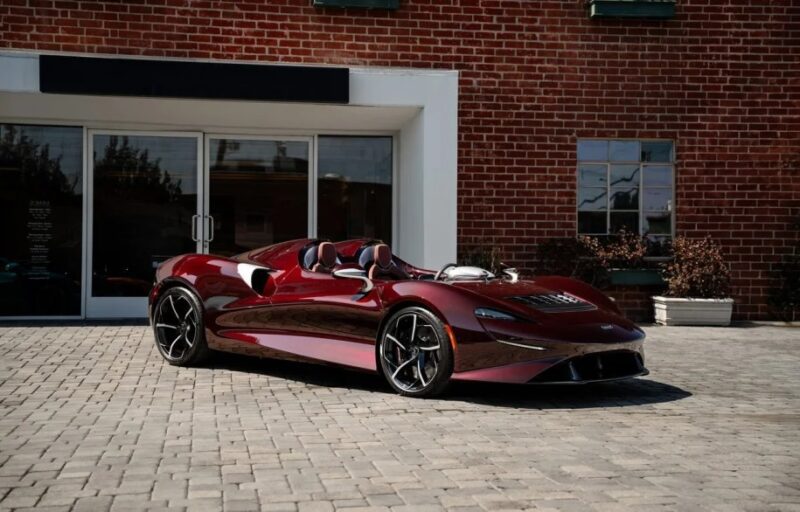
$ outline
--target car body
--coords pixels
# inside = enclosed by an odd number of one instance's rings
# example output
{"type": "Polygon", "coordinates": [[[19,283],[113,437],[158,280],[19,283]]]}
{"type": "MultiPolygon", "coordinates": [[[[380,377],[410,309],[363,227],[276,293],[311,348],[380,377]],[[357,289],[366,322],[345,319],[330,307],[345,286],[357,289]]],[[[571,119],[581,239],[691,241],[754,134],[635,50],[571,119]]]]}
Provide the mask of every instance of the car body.
{"type": "MultiPolygon", "coordinates": [[[[413,352],[404,352],[382,367],[381,337],[386,335],[387,322],[401,312],[415,308],[422,316],[395,320],[395,337],[402,331],[416,348],[412,355],[424,360],[425,340],[432,340],[438,348],[436,364],[448,359],[447,379],[515,383],[583,383],[629,378],[646,374],[643,350],[644,332],[625,318],[612,300],[586,283],[556,275],[521,281],[513,270],[500,276],[472,267],[449,266],[438,273],[412,266],[389,252],[380,241],[361,239],[336,243],[306,238],[272,245],[228,258],[211,255],[193,254],[175,257],[160,264],[149,300],[149,314],[157,332],[164,350],[178,331],[189,329],[179,319],[194,316],[167,304],[157,311],[161,296],[175,286],[190,291],[199,304],[200,329],[208,349],[265,357],[331,364],[371,372],[394,373],[402,357],[411,357],[413,352]],[[429,331],[422,334],[414,333],[418,321],[429,331]],[[329,268],[319,268],[323,259],[329,262],[329,268]],[[444,337],[449,348],[434,340],[444,337]]],[[[431,374],[425,363],[415,360],[399,372],[426,382],[431,374]]],[[[386,340],[386,353],[399,349],[386,340]]],[[[404,351],[406,346],[388,334],[404,351]]]]}

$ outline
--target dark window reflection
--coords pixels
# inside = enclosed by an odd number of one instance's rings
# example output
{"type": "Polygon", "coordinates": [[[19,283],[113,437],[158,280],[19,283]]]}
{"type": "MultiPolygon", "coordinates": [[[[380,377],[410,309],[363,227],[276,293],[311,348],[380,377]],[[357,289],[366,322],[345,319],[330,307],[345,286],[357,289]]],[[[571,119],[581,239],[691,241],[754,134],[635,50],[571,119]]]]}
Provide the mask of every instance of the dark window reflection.
{"type": "Polygon", "coordinates": [[[607,214],[605,211],[601,212],[586,212],[582,211],[578,213],[578,224],[579,232],[585,234],[606,234],[607,228],[607,214]]]}
{"type": "Polygon", "coordinates": [[[59,316],[79,315],[81,307],[82,201],[82,128],[0,124],[0,198],[3,208],[3,239],[0,245],[0,316],[59,316]]]}
{"type": "Polygon", "coordinates": [[[251,249],[293,239],[306,237],[308,233],[308,202],[309,144],[304,141],[251,140],[233,139],[210,139],[209,144],[210,188],[209,192],[210,210],[215,226],[214,237],[210,244],[210,251],[215,254],[232,255],[251,249]]]}
{"type": "Polygon", "coordinates": [[[94,175],[92,295],[97,297],[112,296],[146,296],[153,282],[155,268],[158,263],[174,255],[196,251],[196,246],[191,237],[191,220],[197,209],[197,139],[185,137],[95,135],[93,140],[94,175]]]}
{"type": "Polygon", "coordinates": [[[610,215],[610,233],[617,233],[623,230],[634,233],[639,233],[639,212],[614,212],[612,211],[610,215]]]}
{"type": "Polygon", "coordinates": [[[607,192],[607,188],[579,188],[578,209],[581,211],[602,210],[606,210],[608,205],[607,192]]]}
{"type": "Polygon", "coordinates": [[[391,244],[392,230],[392,137],[381,137],[319,136],[318,167],[318,236],[338,240],[362,237],[377,238],[391,244]]]}
{"type": "Polygon", "coordinates": [[[613,210],[637,210],[639,207],[639,193],[638,188],[612,188],[611,191],[610,208],[613,210]]]}

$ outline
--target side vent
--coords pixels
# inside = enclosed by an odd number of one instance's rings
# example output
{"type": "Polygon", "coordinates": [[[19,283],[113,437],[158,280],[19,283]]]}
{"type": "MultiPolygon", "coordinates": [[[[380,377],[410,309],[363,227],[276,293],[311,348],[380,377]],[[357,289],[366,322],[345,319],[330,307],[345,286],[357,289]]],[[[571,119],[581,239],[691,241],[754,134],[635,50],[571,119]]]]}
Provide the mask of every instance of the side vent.
{"type": "Polygon", "coordinates": [[[509,297],[509,299],[520,303],[543,312],[551,313],[574,312],[594,310],[596,306],[579,298],[569,294],[561,292],[557,293],[509,297]]]}
{"type": "Polygon", "coordinates": [[[264,295],[265,288],[269,279],[269,275],[270,269],[264,267],[243,263],[237,264],[237,271],[242,278],[254,291],[260,295],[264,295]]]}

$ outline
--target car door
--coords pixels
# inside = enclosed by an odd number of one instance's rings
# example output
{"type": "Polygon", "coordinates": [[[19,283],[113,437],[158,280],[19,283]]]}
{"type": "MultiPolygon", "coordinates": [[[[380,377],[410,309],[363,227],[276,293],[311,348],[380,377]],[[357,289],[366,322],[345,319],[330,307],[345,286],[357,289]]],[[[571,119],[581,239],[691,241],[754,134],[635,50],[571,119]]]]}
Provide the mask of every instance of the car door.
{"type": "Polygon", "coordinates": [[[362,281],[338,278],[329,273],[313,272],[298,266],[277,282],[267,313],[263,318],[268,329],[275,335],[273,348],[307,358],[367,369],[375,369],[374,346],[382,311],[378,287],[367,293],[361,291],[362,281]]]}

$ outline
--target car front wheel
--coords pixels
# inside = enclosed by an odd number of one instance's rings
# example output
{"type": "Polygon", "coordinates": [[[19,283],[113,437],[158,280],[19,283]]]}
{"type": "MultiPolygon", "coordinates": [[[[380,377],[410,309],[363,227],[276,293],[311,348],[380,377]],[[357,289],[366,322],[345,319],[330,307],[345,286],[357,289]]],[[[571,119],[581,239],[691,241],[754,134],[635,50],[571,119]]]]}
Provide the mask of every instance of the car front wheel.
{"type": "Polygon", "coordinates": [[[156,345],[163,358],[172,365],[187,366],[199,363],[207,357],[209,350],[206,343],[203,323],[202,306],[194,294],[185,287],[179,286],[167,290],[157,301],[153,314],[153,323],[156,345]]]}
{"type": "Polygon", "coordinates": [[[453,350],[443,324],[438,317],[426,309],[419,307],[409,307],[398,311],[390,317],[380,335],[378,349],[379,368],[392,388],[403,396],[428,397],[442,393],[449,383],[453,370],[453,350]]]}

